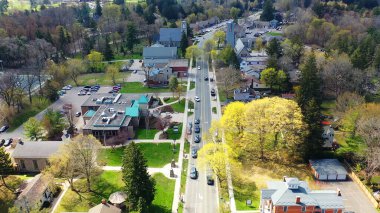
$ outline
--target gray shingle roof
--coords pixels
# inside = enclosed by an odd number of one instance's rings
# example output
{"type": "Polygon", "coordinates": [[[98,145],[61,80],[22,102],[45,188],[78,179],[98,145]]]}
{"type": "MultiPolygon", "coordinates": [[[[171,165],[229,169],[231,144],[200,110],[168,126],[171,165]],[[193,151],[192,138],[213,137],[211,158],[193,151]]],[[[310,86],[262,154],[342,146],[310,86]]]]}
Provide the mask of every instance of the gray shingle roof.
{"type": "Polygon", "coordinates": [[[42,195],[46,190],[51,180],[48,176],[43,176],[42,174],[38,174],[28,182],[27,186],[22,191],[15,202],[15,206],[23,206],[25,202],[26,201],[22,199],[26,199],[30,206],[34,206],[34,204],[38,202],[41,199],[42,195]]]}
{"type": "Polygon", "coordinates": [[[59,148],[63,143],[62,141],[43,141],[39,142],[23,142],[22,144],[18,143],[12,155],[13,158],[48,158],[53,154],[57,152],[59,148]]]}
{"type": "Polygon", "coordinates": [[[176,42],[180,42],[181,40],[182,33],[180,28],[160,28],[160,36],[159,41],[162,42],[169,42],[167,41],[176,42]]]}
{"type": "Polygon", "coordinates": [[[346,175],[347,173],[347,171],[341,164],[337,159],[320,159],[318,160],[311,160],[309,161],[313,169],[314,168],[318,173],[323,174],[335,174],[346,175]]]}
{"type": "Polygon", "coordinates": [[[100,204],[92,208],[87,212],[89,213],[120,213],[121,211],[122,210],[112,205],[107,203],[108,204],[100,204]]]}
{"type": "Polygon", "coordinates": [[[177,57],[177,48],[175,47],[144,47],[143,50],[143,56],[144,60],[149,59],[176,59],[177,57]]]}

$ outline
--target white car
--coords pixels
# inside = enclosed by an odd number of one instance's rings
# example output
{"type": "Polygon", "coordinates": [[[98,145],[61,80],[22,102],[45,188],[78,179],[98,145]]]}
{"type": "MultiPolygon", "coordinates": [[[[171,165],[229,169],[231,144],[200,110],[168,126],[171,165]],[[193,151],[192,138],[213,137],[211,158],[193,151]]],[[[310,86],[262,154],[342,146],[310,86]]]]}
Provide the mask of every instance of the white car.
{"type": "Polygon", "coordinates": [[[200,98],[198,96],[194,96],[196,97],[194,98],[196,102],[200,102],[200,98]]]}
{"type": "Polygon", "coordinates": [[[199,66],[196,68],[199,70],[202,68],[199,66]]]}

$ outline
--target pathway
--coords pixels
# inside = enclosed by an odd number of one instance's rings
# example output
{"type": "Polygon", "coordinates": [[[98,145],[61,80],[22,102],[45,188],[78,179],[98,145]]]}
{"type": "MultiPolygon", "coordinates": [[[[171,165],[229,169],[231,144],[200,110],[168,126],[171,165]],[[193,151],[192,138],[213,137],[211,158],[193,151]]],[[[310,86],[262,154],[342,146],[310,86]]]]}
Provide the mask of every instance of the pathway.
{"type": "MultiPolygon", "coordinates": [[[[63,185],[63,189],[59,195],[58,198],[54,199],[53,204],[52,202],[52,207],[51,212],[54,213],[58,207],[60,205],[58,205],[61,201],[63,197],[67,191],[70,187],[70,185],[68,181],[66,181],[61,185],[63,185]]],[[[73,179],[73,183],[74,182],[81,178],[80,177],[73,179]]]]}
{"type": "MultiPolygon", "coordinates": [[[[177,174],[179,169],[178,164],[175,168],[171,168],[171,163],[167,164],[164,167],[160,168],[156,168],[148,167],[148,169],[147,169],[149,174],[152,175],[156,173],[161,173],[165,175],[165,177],[169,178],[170,179],[177,179],[175,178],[179,176],[175,174],[177,174]],[[175,177],[170,177],[170,170],[173,169],[173,171],[175,175],[175,177]]],[[[104,166],[103,165],[102,170],[107,171],[121,171],[122,169],[122,167],[120,166],[104,166]]]]}

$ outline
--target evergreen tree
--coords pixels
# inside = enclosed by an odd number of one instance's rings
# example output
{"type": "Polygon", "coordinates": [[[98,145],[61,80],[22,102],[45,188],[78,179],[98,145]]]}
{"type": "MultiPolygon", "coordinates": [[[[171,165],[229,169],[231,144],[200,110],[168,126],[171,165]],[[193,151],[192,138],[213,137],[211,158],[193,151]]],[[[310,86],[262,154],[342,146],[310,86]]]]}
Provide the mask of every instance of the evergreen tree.
{"type": "Polygon", "coordinates": [[[9,5],[8,0],[1,0],[0,3],[0,13],[1,15],[5,13],[8,9],[9,5]]]}
{"type": "Polygon", "coordinates": [[[129,23],[127,26],[127,31],[126,42],[126,46],[133,54],[133,49],[134,45],[138,42],[137,35],[137,31],[135,25],[133,23],[129,23]]]}
{"type": "Polygon", "coordinates": [[[106,41],[104,53],[105,60],[108,61],[112,60],[114,57],[112,49],[110,43],[109,38],[110,37],[106,36],[106,41]]]}
{"type": "Polygon", "coordinates": [[[186,35],[183,31],[180,44],[180,47],[182,55],[183,57],[186,53],[186,49],[188,46],[188,40],[186,35]]]}
{"type": "Polygon", "coordinates": [[[114,0],[113,3],[116,4],[121,5],[125,5],[125,0],[114,0]]]}
{"type": "Polygon", "coordinates": [[[5,181],[5,177],[10,174],[13,170],[13,168],[11,160],[8,153],[6,152],[5,151],[3,147],[0,147],[0,177],[3,185],[10,190],[13,191],[11,188],[9,188],[5,181]]]}
{"type": "Polygon", "coordinates": [[[144,10],[142,6],[140,5],[142,4],[137,4],[135,8],[135,12],[140,16],[142,16],[144,12],[144,10]]]}
{"type": "Polygon", "coordinates": [[[101,17],[102,15],[102,8],[100,4],[100,0],[96,0],[96,3],[95,14],[97,17],[101,17]]]}
{"type": "Polygon", "coordinates": [[[276,57],[277,59],[283,55],[282,50],[282,48],[280,42],[275,38],[270,41],[269,42],[266,48],[266,51],[268,55],[272,57],[276,57]]]}
{"type": "Polygon", "coordinates": [[[274,15],[273,14],[275,10],[273,6],[272,0],[265,0],[263,7],[263,11],[260,17],[260,20],[265,21],[270,21],[274,19],[274,15]]]}
{"type": "Polygon", "coordinates": [[[321,109],[320,104],[319,106],[317,102],[314,98],[309,101],[305,105],[303,110],[304,120],[308,125],[308,129],[309,131],[305,139],[304,146],[304,159],[307,160],[314,157],[318,156],[322,148],[323,143],[322,136],[323,130],[321,124],[321,109]]]}
{"type": "Polygon", "coordinates": [[[151,178],[147,171],[147,162],[142,153],[135,143],[133,141],[125,148],[123,158],[122,175],[123,173],[123,182],[125,183],[125,187],[124,191],[126,192],[128,201],[133,210],[136,210],[140,204],[146,203],[147,206],[150,206],[154,198],[155,190],[155,183],[153,178],[151,178]]]}

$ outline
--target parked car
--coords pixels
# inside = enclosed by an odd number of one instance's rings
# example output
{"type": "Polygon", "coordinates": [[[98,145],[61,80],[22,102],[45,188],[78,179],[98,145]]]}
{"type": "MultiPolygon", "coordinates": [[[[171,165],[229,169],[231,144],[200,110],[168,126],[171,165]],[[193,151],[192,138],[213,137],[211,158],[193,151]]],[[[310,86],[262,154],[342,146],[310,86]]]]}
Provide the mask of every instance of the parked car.
{"type": "Polygon", "coordinates": [[[196,97],[194,98],[196,102],[200,102],[200,98],[198,96],[194,96],[196,97]]]}
{"type": "Polygon", "coordinates": [[[76,117],[80,117],[81,116],[81,112],[76,112],[75,115],[76,117]]]}
{"type": "Polygon", "coordinates": [[[196,68],[199,70],[201,70],[201,67],[199,66],[196,68]]]}
{"type": "Polygon", "coordinates": [[[87,95],[91,95],[91,92],[89,91],[85,94],[87,95]]]}
{"type": "Polygon", "coordinates": [[[213,82],[215,80],[212,78],[210,78],[210,82],[213,82]]]}
{"type": "Polygon", "coordinates": [[[199,125],[195,125],[194,132],[196,133],[200,133],[200,129],[199,125]]]}
{"type": "Polygon", "coordinates": [[[137,72],[137,70],[134,70],[133,73],[136,74],[137,72]]]}
{"type": "Polygon", "coordinates": [[[197,179],[198,177],[198,172],[196,168],[194,167],[193,166],[190,170],[190,178],[193,179],[197,179]]]}
{"type": "Polygon", "coordinates": [[[194,138],[194,142],[196,143],[200,143],[201,139],[199,135],[195,135],[194,138]]]}
{"type": "Polygon", "coordinates": [[[204,80],[207,81],[208,81],[208,77],[205,77],[204,80]]]}
{"type": "Polygon", "coordinates": [[[195,147],[193,147],[191,151],[191,154],[192,158],[195,158],[193,159],[197,158],[197,148],[195,147]]]}
{"type": "Polygon", "coordinates": [[[107,93],[113,94],[111,93],[117,93],[113,90],[111,90],[107,93]]]}
{"type": "Polygon", "coordinates": [[[2,133],[6,131],[9,127],[8,125],[5,125],[0,128],[0,133],[2,133]]]}
{"type": "Polygon", "coordinates": [[[62,94],[66,94],[66,90],[60,90],[59,92],[62,94]]]}
{"type": "Polygon", "coordinates": [[[87,92],[84,90],[80,90],[82,91],[78,92],[78,96],[82,96],[86,95],[87,92]]]}
{"type": "Polygon", "coordinates": [[[6,140],[4,146],[6,147],[10,145],[12,145],[10,144],[14,141],[12,140],[14,139],[10,138],[6,140]]]}
{"type": "Polygon", "coordinates": [[[216,94],[215,93],[215,89],[211,89],[211,96],[215,96],[216,94]]]}
{"type": "Polygon", "coordinates": [[[207,184],[210,185],[214,185],[214,179],[212,174],[209,174],[206,176],[207,180],[207,184]]]}
{"type": "Polygon", "coordinates": [[[4,145],[5,141],[3,138],[0,142],[0,147],[4,145]]]}
{"type": "Polygon", "coordinates": [[[195,119],[194,124],[200,124],[200,119],[195,119]]]}

